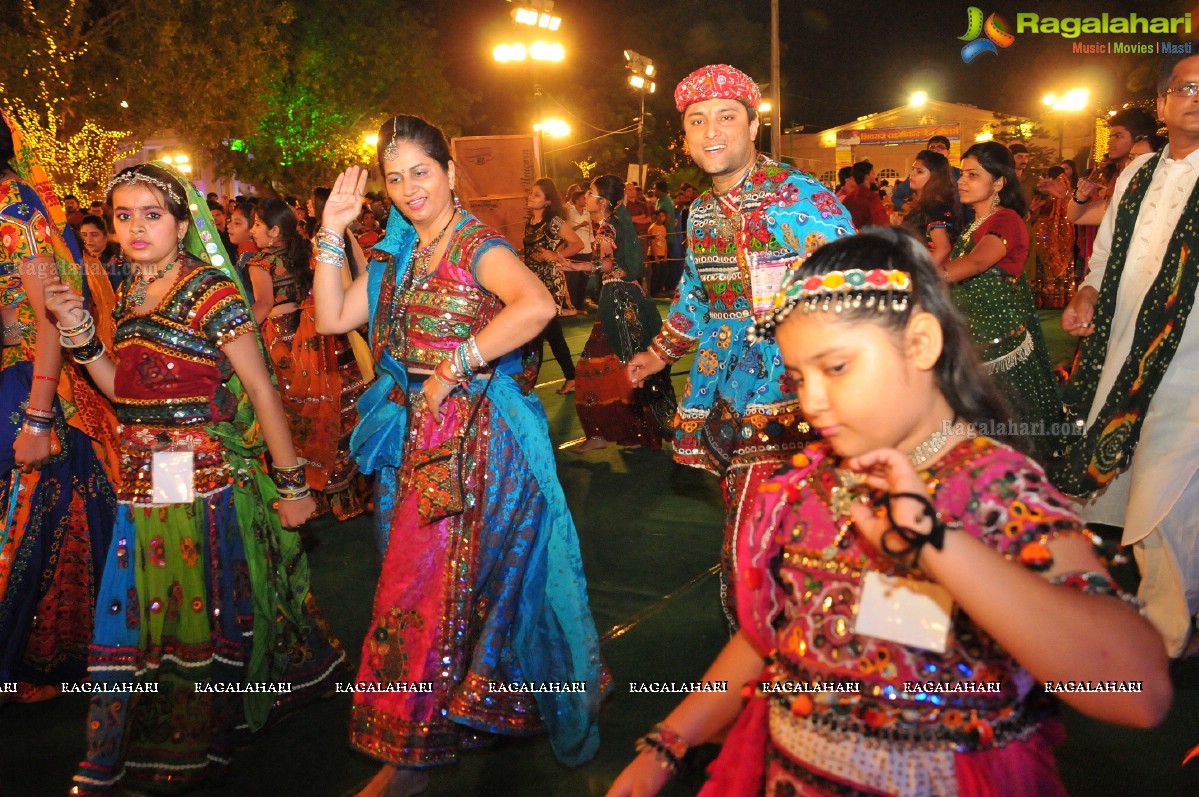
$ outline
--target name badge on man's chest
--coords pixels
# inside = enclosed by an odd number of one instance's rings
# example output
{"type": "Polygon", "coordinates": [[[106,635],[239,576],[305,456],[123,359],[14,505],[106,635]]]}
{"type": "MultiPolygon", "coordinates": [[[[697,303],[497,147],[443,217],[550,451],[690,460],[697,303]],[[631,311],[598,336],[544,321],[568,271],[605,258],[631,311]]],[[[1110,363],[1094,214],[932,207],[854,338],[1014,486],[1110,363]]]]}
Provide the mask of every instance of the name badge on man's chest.
{"type": "Polygon", "coordinates": [[[759,318],[773,309],[774,300],[788,271],[793,267],[798,258],[791,252],[768,253],[764,252],[752,252],[747,255],[747,264],[750,277],[752,298],[752,310],[755,318],[759,318]]]}
{"type": "Polygon", "coordinates": [[[933,582],[889,575],[874,571],[864,571],[854,633],[940,653],[946,652],[954,600],[944,588],[933,582]]]}

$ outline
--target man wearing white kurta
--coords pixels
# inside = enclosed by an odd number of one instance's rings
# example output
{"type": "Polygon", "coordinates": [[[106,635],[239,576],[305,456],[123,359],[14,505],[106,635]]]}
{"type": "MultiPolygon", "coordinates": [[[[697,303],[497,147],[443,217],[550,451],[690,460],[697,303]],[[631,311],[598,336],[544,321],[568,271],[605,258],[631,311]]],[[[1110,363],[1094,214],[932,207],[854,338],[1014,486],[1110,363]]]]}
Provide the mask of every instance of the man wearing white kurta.
{"type": "MultiPolygon", "coordinates": [[[[1123,544],[1132,545],[1142,578],[1138,597],[1144,602],[1146,614],[1162,634],[1171,656],[1181,655],[1192,632],[1192,619],[1199,610],[1199,341],[1199,318],[1185,323],[1177,348],[1151,398],[1129,465],[1100,492],[1081,504],[1085,520],[1123,527],[1123,544]]],[[[1087,417],[1088,430],[1095,422],[1132,348],[1136,324],[1148,291],[1161,270],[1171,240],[1199,176],[1199,62],[1199,55],[1178,61],[1159,87],[1158,115],[1167,125],[1170,141],[1154,170],[1133,228],[1111,320],[1111,329],[1096,392],[1087,417]]],[[[1097,234],[1089,272],[1062,318],[1063,328],[1072,335],[1088,335],[1095,330],[1092,316],[1112,250],[1118,210],[1131,180],[1154,155],[1137,157],[1121,174],[1097,234]]]]}

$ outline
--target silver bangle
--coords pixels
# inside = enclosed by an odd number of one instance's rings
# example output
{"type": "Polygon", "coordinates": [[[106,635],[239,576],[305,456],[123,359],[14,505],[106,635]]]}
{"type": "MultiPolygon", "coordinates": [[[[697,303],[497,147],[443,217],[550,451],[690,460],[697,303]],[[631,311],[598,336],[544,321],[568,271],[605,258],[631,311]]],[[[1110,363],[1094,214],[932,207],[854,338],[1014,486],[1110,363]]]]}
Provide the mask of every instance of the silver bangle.
{"type": "Polygon", "coordinates": [[[330,242],[344,247],[344,239],[343,235],[338,233],[334,230],[323,225],[318,227],[315,237],[319,240],[324,239],[330,242]]]}
{"type": "MultiPolygon", "coordinates": [[[[457,360],[456,354],[451,354],[451,356],[447,358],[448,365],[451,375],[457,383],[465,381],[465,377],[457,360]]],[[[436,368],[434,372],[436,373],[436,368]]]]}
{"type": "Polygon", "coordinates": [[[346,256],[344,251],[339,255],[323,248],[318,250],[314,258],[316,262],[332,266],[339,269],[343,268],[346,261],[346,256]]]}
{"type": "MultiPolygon", "coordinates": [[[[76,349],[81,348],[89,344],[95,337],[95,327],[93,326],[84,331],[91,332],[86,339],[80,343],[73,343],[64,335],[60,335],[60,344],[63,348],[70,349],[76,349]]],[[[83,334],[81,331],[76,334],[83,334]]]]}
{"type": "Polygon", "coordinates": [[[469,348],[470,352],[475,360],[475,368],[476,370],[484,368],[487,364],[487,362],[480,352],[477,342],[477,337],[472,335],[468,340],[469,348]]]}
{"type": "Polygon", "coordinates": [[[56,321],[56,326],[61,333],[72,333],[71,336],[84,333],[87,329],[94,327],[94,319],[91,313],[86,309],[82,310],[84,319],[81,323],[75,326],[65,325],[60,321],[56,321]]]}

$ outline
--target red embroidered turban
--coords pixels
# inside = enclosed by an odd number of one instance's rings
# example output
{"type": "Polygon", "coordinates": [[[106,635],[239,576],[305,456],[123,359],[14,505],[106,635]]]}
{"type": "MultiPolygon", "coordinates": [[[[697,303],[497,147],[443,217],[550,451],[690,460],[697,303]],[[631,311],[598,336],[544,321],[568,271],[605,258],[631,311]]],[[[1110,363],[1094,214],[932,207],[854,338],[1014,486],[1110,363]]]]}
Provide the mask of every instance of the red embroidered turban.
{"type": "Polygon", "coordinates": [[[759,88],[749,76],[734,67],[723,64],[703,66],[693,72],[679,83],[674,94],[677,109],[682,112],[693,103],[714,99],[730,99],[740,101],[752,109],[756,109],[762,100],[759,88]]]}

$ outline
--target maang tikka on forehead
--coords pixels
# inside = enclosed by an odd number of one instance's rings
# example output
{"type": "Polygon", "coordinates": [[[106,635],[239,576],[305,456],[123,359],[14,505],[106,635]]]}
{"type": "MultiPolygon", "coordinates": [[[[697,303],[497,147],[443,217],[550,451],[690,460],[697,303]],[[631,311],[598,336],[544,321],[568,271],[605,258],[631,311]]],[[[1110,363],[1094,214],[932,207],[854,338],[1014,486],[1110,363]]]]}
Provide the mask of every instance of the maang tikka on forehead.
{"type": "Polygon", "coordinates": [[[394,160],[399,158],[399,153],[397,143],[397,133],[398,117],[393,117],[393,132],[390,140],[383,152],[383,156],[385,160],[394,160]]]}

